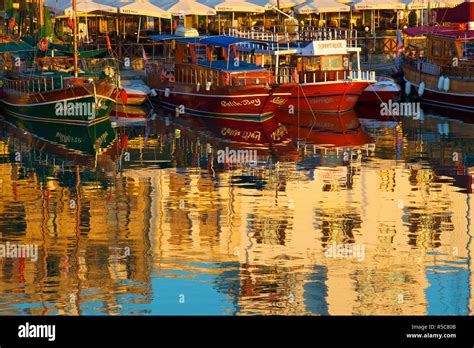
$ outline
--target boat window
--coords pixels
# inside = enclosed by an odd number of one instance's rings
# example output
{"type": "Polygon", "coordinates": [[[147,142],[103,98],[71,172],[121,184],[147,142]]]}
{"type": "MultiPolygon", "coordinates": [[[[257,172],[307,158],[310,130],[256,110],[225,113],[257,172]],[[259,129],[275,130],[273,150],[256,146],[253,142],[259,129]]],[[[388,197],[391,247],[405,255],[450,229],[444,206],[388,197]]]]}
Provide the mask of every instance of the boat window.
{"type": "Polygon", "coordinates": [[[304,57],[303,60],[303,67],[304,71],[317,71],[321,70],[320,59],[320,57],[304,57]]]}
{"type": "Polygon", "coordinates": [[[471,60],[474,60],[474,42],[466,42],[464,45],[464,57],[471,60]]]}
{"type": "Polygon", "coordinates": [[[342,56],[323,56],[322,59],[322,70],[342,70],[343,68],[342,56]]]}
{"type": "Polygon", "coordinates": [[[435,57],[441,57],[443,52],[443,43],[444,42],[440,41],[433,40],[432,45],[432,55],[435,57]]]}

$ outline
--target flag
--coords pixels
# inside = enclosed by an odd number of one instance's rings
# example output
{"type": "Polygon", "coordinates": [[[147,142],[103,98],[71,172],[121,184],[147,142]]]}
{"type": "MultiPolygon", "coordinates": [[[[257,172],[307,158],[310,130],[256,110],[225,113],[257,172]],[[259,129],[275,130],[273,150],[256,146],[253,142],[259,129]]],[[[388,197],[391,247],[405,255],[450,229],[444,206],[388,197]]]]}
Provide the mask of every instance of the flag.
{"type": "Polygon", "coordinates": [[[400,29],[397,29],[397,33],[396,50],[398,56],[399,52],[403,50],[404,49],[404,45],[403,38],[402,38],[400,29]]]}

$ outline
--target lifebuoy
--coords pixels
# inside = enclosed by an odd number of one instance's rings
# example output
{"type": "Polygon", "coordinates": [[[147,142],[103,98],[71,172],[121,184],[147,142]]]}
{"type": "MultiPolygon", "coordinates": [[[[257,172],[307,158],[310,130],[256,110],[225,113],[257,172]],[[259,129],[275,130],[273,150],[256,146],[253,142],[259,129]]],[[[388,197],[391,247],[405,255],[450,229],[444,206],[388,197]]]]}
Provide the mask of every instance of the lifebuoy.
{"type": "Polygon", "coordinates": [[[39,42],[38,46],[41,51],[44,52],[48,49],[49,42],[48,42],[47,38],[42,38],[39,42]]]}
{"type": "Polygon", "coordinates": [[[174,74],[171,72],[169,72],[169,80],[168,78],[169,82],[175,82],[174,74]]]}

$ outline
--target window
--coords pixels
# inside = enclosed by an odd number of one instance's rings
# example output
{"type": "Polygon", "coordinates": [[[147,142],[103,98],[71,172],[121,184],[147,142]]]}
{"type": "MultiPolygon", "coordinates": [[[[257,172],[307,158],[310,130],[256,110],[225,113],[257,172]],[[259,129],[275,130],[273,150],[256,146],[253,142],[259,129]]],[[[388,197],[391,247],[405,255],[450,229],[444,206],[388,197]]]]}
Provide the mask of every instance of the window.
{"type": "Polygon", "coordinates": [[[303,62],[303,70],[306,71],[319,71],[321,67],[320,66],[320,58],[318,57],[304,57],[303,62]]]}
{"type": "Polygon", "coordinates": [[[432,45],[432,55],[435,57],[441,57],[443,52],[443,43],[444,42],[440,41],[433,40],[432,45]]]}
{"type": "Polygon", "coordinates": [[[329,70],[343,70],[342,56],[325,56],[323,57],[322,58],[322,70],[328,71],[329,70]]]}

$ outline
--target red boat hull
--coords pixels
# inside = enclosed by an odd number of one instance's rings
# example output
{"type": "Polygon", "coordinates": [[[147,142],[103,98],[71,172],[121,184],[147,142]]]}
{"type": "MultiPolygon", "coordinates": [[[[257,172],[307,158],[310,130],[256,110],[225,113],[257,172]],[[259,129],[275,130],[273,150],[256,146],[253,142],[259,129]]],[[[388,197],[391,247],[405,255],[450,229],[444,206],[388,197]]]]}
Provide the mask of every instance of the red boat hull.
{"type": "Polygon", "coordinates": [[[348,82],[343,81],[337,82],[299,84],[293,91],[292,95],[284,111],[289,111],[292,106],[295,111],[325,113],[336,113],[348,111],[353,109],[363,91],[370,83],[366,81],[348,82]]]}
{"type": "Polygon", "coordinates": [[[183,113],[199,117],[203,117],[244,121],[260,122],[272,118],[274,114],[279,108],[287,103],[292,91],[297,86],[291,84],[274,87],[267,87],[263,85],[244,86],[220,87],[207,91],[203,88],[198,92],[194,86],[187,84],[174,83],[171,85],[156,89],[158,93],[159,105],[173,115],[178,115],[183,113]]]}

